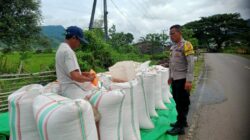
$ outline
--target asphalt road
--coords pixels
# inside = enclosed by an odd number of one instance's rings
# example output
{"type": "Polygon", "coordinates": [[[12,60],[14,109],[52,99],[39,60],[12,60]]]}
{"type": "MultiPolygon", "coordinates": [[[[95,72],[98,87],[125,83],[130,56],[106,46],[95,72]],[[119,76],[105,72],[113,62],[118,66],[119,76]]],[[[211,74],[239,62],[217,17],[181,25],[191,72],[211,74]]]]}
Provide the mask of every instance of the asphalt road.
{"type": "Polygon", "coordinates": [[[200,78],[197,88],[196,92],[191,97],[191,101],[190,112],[188,118],[190,126],[186,131],[186,135],[178,138],[184,140],[188,139],[193,140],[250,140],[250,60],[239,56],[228,54],[205,54],[205,68],[200,78]]]}

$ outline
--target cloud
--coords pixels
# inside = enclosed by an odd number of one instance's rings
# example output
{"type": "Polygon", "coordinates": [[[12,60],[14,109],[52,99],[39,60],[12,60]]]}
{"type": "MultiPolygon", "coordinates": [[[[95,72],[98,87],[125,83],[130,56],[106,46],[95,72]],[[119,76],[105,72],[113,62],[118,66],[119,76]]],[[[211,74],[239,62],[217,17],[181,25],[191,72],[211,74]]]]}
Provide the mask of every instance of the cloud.
{"type": "MultiPolygon", "coordinates": [[[[168,29],[171,25],[176,24],[184,24],[191,21],[198,20],[202,17],[210,16],[216,14],[229,13],[233,13],[237,12],[241,14],[244,19],[249,19],[250,8],[248,0],[219,0],[215,1],[203,0],[194,0],[190,1],[180,0],[114,0],[108,0],[108,10],[109,12],[108,16],[109,28],[112,24],[116,24],[117,31],[129,32],[133,33],[136,39],[149,33],[162,33],[162,30],[168,29]]],[[[41,9],[44,21],[41,23],[44,25],[59,24],[64,26],[75,25],[85,28],[87,28],[89,23],[92,7],[93,0],[76,0],[72,1],[64,0],[41,0],[42,7],[41,9]]],[[[103,7],[101,1],[97,1],[97,6],[95,18],[97,19],[101,17],[103,12],[103,7]]]]}

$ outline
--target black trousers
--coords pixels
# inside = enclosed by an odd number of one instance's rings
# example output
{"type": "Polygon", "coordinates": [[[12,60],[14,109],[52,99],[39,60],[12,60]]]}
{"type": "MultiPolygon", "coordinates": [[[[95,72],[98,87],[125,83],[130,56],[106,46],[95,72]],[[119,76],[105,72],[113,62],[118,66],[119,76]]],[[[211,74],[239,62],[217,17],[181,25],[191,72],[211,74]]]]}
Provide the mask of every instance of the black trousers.
{"type": "Polygon", "coordinates": [[[189,99],[190,93],[186,90],[185,89],[185,85],[186,79],[182,79],[178,80],[173,80],[172,84],[173,96],[174,99],[176,103],[176,107],[178,114],[177,119],[177,123],[179,127],[184,127],[184,126],[187,122],[187,117],[189,109],[190,101],[190,97],[189,99]]]}

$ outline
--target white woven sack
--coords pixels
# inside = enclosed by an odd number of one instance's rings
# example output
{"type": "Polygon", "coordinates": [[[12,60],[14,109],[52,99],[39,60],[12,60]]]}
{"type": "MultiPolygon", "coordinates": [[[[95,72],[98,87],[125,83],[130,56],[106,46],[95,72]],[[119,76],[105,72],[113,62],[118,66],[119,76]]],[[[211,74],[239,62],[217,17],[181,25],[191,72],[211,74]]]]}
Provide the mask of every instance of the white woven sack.
{"type": "Polygon", "coordinates": [[[84,97],[90,94],[92,90],[96,89],[96,87],[95,87],[90,83],[92,82],[86,82],[82,83],[76,82],[75,83],[67,84],[62,84],[61,87],[62,90],[60,95],[71,99],[81,99],[86,98],[84,97]]]}
{"type": "Polygon", "coordinates": [[[46,93],[35,98],[33,105],[34,118],[35,118],[40,137],[41,140],[94,140],[98,140],[98,138],[95,124],[93,112],[90,103],[82,99],[72,100],[53,93],[46,93]]]}
{"type": "Polygon", "coordinates": [[[146,61],[146,62],[139,64],[136,69],[136,72],[143,72],[147,71],[148,68],[151,61],[146,61]]]}
{"type": "Polygon", "coordinates": [[[168,74],[169,75],[168,71],[169,73],[168,69],[162,69],[157,71],[161,73],[162,85],[162,98],[165,103],[171,103],[170,99],[169,94],[171,94],[168,87],[169,87],[168,82],[168,76],[169,78],[168,74]]]}
{"type": "Polygon", "coordinates": [[[135,70],[136,68],[136,64],[132,61],[120,61],[122,62],[117,62],[116,64],[111,67],[109,67],[109,71],[112,77],[112,78],[117,79],[124,81],[128,81],[132,80],[136,78],[136,74],[135,70]]]}
{"type": "Polygon", "coordinates": [[[135,92],[137,105],[138,115],[139,124],[140,128],[146,129],[150,129],[154,128],[154,125],[151,120],[150,117],[148,105],[148,96],[146,94],[146,88],[144,75],[140,74],[137,75],[138,85],[136,89],[137,91],[135,92]]]}
{"type": "Polygon", "coordinates": [[[99,81],[98,84],[99,88],[101,88],[109,90],[111,89],[109,89],[112,82],[112,78],[111,75],[103,73],[98,73],[97,76],[99,81]]]}
{"type": "Polygon", "coordinates": [[[173,98],[172,93],[170,91],[170,85],[168,83],[169,75],[169,68],[166,68],[166,69],[168,72],[167,71],[167,76],[165,77],[167,77],[166,81],[167,85],[167,90],[168,96],[169,98],[173,98]]]}
{"type": "Polygon", "coordinates": [[[9,112],[9,116],[10,136],[10,140],[39,140],[39,136],[38,132],[36,128],[36,124],[33,115],[32,105],[34,98],[41,94],[42,90],[43,90],[43,86],[38,84],[31,84],[33,85],[28,85],[21,88],[13,93],[8,97],[9,112]]]}
{"type": "Polygon", "coordinates": [[[138,117],[137,110],[136,106],[137,106],[135,93],[138,85],[137,79],[132,81],[123,83],[112,83],[111,85],[111,89],[123,89],[124,91],[125,96],[123,108],[123,139],[126,140],[141,140],[140,134],[138,117]]]}
{"type": "Polygon", "coordinates": [[[147,72],[143,73],[144,77],[143,75],[145,91],[148,101],[148,103],[147,106],[148,104],[149,113],[151,117],[158,117],[158,115],[155,109],[155,92],[154,92],[156,84],[155,82],[156,80],[156,73],[150,72],[147,72]]]}
{"type": "Polygon", "coordinates": [[[61,91],[59,82],[52,82],[48,83],[45,87],[44,85],[43,93],[53,93],[60,94],[61,91]]]}
{"type": "MultiPolygon", "coordinates": [[[[156,65],[155,64],[154,69],[156,69],[158,72],[159,70],[165,72],[167,71],[168,72],[164,74],[162,78],[164,78],[162,79],[166,81],[163,81],[165,86],[166,85],[167,85],[166,88],[168,89],[163,89],[167,91],[167,95],[166,96],[170,97],[168,98],[173,98],[172,94],[170,92],[170,86],[168,84],[169,72],[169,68],[166,68],[160,65],[156,65]]],[[[165,101],[168,102],[170,101],[165,101]]]]}
{"type": "Polygon", "coordinates": [[[155,108],[158,109],[167,109],[167,108],[164,103],[162,97],[162,82],[161,73],[159,72],[157,72],[156,76],[156,80],[155,82],[156,84],[154,92],[155,92],[155,108]]]}
{"type": "Polygon", "coordinates": [[[122,121],[123,117],[122,116],[122,109],[125,95],[123,94],[121,90],[114,90],[110,91],[98,91],[92,94],[90,98],[90,100],[91,104],[95,106],[98,110],[101,115],[101,120],[100,118],[98,129],[99,129],[100,139],[103,140],[123,140],[123,136],[122,121]]]}

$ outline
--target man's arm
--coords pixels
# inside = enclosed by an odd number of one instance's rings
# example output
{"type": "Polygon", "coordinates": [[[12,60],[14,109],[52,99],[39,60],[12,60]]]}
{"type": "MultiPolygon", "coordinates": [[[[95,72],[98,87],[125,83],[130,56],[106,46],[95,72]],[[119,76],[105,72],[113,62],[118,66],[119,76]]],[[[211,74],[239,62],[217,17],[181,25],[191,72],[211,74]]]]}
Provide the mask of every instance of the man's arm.
{"type": "Polygon", "coordinates": [[[194,52],[192,44],[190,42],[186,42],[184,47],[184,51],[188,65],[187,68],[186,81],[185,85],[185,89],[189,91],[192,89],[192,82],[194,78],[193,74],[194,68],[194,52]]]}
{"type": "Polygon", "coordinates": [[[170,63],[169,66],[169,73],[168,84],[169,86],[172,82],[171,72],[170,63]]]}
{"type": "Polygon", "coordinates": [[[169,57],[170,55],[169,62],[169,73],[168,84],[169,86],[172,82],[172,79],[174,79],[170,76],[172,75],[171,72],[172,72],[171,69],[171,64],[172,50],[172,46],[171,46],[170,50],[170,54],[169,57]]]}
{"type": "Polygon", "coordinates": [[[186,81],[191,82],[192,82],[194,78],[193,74],[194,68],[194,56],[193,55],[190,55],[186,56],[186,57],[188,65],[186,77],[186,81]]]}
{"type": "Polygon", "coordinates": [[[81,83],[86,82],[92,82],[93,81],[95,77],[92,75],[87,76],[83,75],[82,76],[79,72],[79,70],[75,70],[71,72],[70,73],[70,78],[73,80],[81,83]]]}

